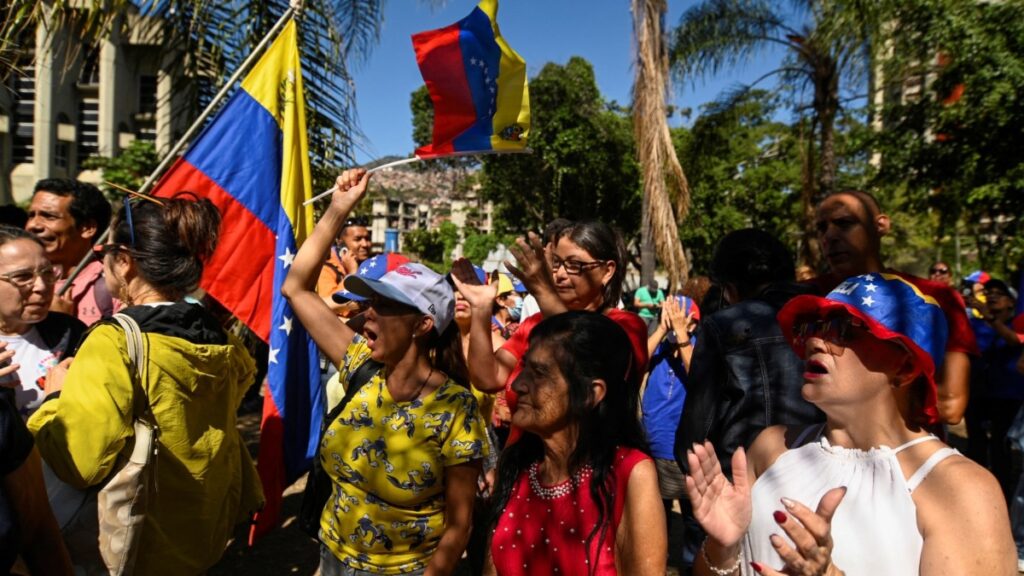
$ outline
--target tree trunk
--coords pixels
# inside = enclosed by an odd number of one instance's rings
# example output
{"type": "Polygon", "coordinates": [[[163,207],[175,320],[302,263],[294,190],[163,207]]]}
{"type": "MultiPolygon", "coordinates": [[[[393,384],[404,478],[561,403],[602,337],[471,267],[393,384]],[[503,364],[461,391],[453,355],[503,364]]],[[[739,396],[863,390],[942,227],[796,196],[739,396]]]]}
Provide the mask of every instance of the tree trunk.
{"type": "Polygon", "coordinates": [[[816,121],[812,119],[802,119],[799,124],[798,141],[802,151],[801,158],[801,190],[802,230],[799,260],[802,265],[810,266],[816,271],[820,270],[822,256],[816,233],[814,219],[816,202],[815,197],[815,173],[814,136],[816,121]],[[805,131],[806,124],[810,125],[809,129],[805,131]]]}
{"type": "Polygon", "coordinates": [[[839,105],[838,71],[836,61],[829,55],[824,55],[816,69],[814,108],[820,133],[819,153],[820,165],[816,203],[835,191],[836,168],[835,141],[835,131],[834,127],[839,105]]]}
{"type": "Polygon", "coordinates": [[[654,260],[647,238],[652,240],[658,255],[668,274],[670,289],[680,289],[688,274],[688,264],[679,239],[676,216],[684,218],[689,208],[689,186],[674,150],[668,125],[665,98],[669,88],[668,58],[663,29],[663,21],[667,6],[666,0],[632,0],[633,27],[636,44],[636,72],[633,90],[634,131],[643,184],[643,216],[641,246],[642,279],[653,278],[654,260]],[[675,185],[675,194],[671,194],[667,183],[670,179],[675,185]]]}

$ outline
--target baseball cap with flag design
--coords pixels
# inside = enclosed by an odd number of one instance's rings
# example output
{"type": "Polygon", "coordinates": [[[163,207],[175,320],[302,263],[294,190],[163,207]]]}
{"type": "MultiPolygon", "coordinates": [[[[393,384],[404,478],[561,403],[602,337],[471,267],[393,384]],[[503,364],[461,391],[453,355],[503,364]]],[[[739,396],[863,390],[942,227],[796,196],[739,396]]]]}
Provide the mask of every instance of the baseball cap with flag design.
{"type": "Polygon", "coordinates": [[[814,318],[825,318],[845,313],[861,320],[872,335],[881,340],[897,341],[909,351],[916,366],[927,383],[923,407],[924,415],[931,424],[938,421],[935,373],[944,358],[948,327],[944,313],[935,299],[923,293],[915,286],[898,275],[880,273],[856,276],[846,279],[825,297],[806,295],[793,298],[780,310],[777,317],[784,334],[799,356],[805,356],[805,349],[797,345],[795,326],[798,322],[814,318]]]}
{"type": "Polygon", "coordinates": [[[369,298],[375,294],[387,299],[410,306],[433,319],[436,331],[440,334],[448,327],[454,317],[455,303],[453,290],[445,277],[418,263],[405,263],[384,274],[378,279],[357,275],[347,276],[343,281],[344,288],[358,297],[369,298]]]}
{"type": "MultiPolygon", "coordinates": [[[[364,261],[356,271],[355,275],[376,280],[381,278],[385,274],[403,264],[410,262],[408,258],[400,254],[394,253],[388,253],[375,256],[364,261]]],[[[337,303],[342,304],[348,301],[362,302],[366,299],[345,289],[342,289],[332,294],[332,299],[337,303]]]]}

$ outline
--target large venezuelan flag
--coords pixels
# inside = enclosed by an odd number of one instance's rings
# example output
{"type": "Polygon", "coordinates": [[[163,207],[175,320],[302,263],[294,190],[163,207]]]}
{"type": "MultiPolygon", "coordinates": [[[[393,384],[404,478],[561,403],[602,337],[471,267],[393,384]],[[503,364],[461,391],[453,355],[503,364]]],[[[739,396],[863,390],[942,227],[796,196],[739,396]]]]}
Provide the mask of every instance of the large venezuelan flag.
{"type": "Polygon", "coordinates": [[[288,23],[223,108],[157,185],[154,195],[169,196],[184,190],[209,198],[222,212],[220,243],[206,267],[201,286],[270,345],[268,392],[265,398],[258,465],[267,501],[254,532],[263,533],[277,522],[283,489],[305,471],[316,452],[322,409],[321,390],[315,346],[282,297],[279,290],[297,249],[314,226],[312,207],[303,207],[301,202],[312,195],[302,78],[295,21],[288,23]]]}
{"type": "Polygon", "coordinates": [[[496,20],[498,0],[483,0],[468,16],[450,26],[413,35],[412,40],[418,64],[434,104],[434,126],[432,143],[415,150],[416,157],[427,158],[461,153],[521,150],[525,148],[530,126],[529,100],[525,62],[507,43],[501,35],[496,20]]]}

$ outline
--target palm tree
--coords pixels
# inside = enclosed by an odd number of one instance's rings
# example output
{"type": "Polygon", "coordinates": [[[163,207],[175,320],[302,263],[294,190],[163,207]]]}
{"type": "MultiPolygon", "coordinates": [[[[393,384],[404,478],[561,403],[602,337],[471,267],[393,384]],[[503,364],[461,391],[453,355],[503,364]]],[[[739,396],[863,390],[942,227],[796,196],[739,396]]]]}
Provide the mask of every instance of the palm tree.
{"type": "MultiPolygon", "coordinates": [[[[189,0],[13,0],[0,13],[4,18],[0,26],[0,83],[16,70],[19,54],[26,53],[23,45],[38,26],[55,27],[77,31],[80,41],[73,46],[89,46],[130,25],[147,25],[168,53],[173,54],[171,67],[186,77],[206,77],[212,80],[208,86],[189,86],[196,96],[188,99],[195,107],[191,115],[196,115],[289,6],[289,0],[227,0],[215,2],[189,0]],[[148,18],[129,19],[123,16],[133,11],[148,18]]],[[[349,66],[369,55],[379,38],[385,0],[323,0],[306,2],[300,14],[300,48],[304,70],[310,144],[314,176],[333,179],[328,175],[339,163],[352,160],[360,135],[356,127],[355,86],[349,74],[349,66]]],[[[442,4],[444,0],[420,0],[432,6],[442,4]]]]}
{"type": "MultiPolygon", "coordinates": [[[[802,197],[805,217],[820,198],[836,190],[835,122],[842,103],[841,81],[862,86],[870,70],[871,40],[877,37],[880,6],[874,0],[793,0],[787,13],[778,4],[764,0],[707,0],[685,12],[673,34],[671,58],[674,73],[683,79],[715,73],[749,59],[755,54],[771,46],[783,46],[787,54],[779,67],[769,71],[750,86],[772,75],[781,75],[782,83],[795,89],[798,94],[810,92],[810,102],[796,100],[795,105],[798,112],[811,111],[806,133],[808,142],[802,197]]],[[[808,220],[805,224],[802,261],[816,265],[818,257],[812,253],[814,232],[808,220]]]]}
{"type": "Polygon", "coordinates": [[[687,259],[679,239],[677,220],[681,223],[689,208],[689,185],[675,152],[668,126],[665,98],[669,88],[669,61],[663,29],[667,0],[631,0],[636,48],[635,79],[633,87],[633,109],[634,129],[643,183],[643,202],[641,236],[641,283],[645,285],[654,277],[654,254],[651,248],[652,242],[668,273],[670,287],[681,288],[687,277],[688,269],[687,259]],[[675,185],[670,189],[668,181],[675,185]]]}

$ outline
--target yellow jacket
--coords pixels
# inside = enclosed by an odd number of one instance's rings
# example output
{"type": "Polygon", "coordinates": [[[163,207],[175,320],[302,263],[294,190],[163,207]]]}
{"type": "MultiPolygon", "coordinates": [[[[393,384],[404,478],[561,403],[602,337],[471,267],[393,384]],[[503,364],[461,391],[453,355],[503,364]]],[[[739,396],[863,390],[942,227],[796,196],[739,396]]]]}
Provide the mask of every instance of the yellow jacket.
{"type": "MultiPolygon", "coordinates": [[[[147,357],[145,390],[160,432],[157,460],[157,492],[150,498],[135,573],[151,575],[182,575],[203,573],[219,560],[235,525],[261,506],[264,501],[255,468],[236,428],[236,411],[255,374],[254,362],[237,338],[223,332],[202,308],[180,302],[155,313],[150,309],[133,315],[142,327],[147,357]],[[164,323],[147,321],[146,316],[164,316],[164,323]]],[[[124,333],[118,326],[101,323],[90,332],[72,362],[59,397],[44,403],[28,422],[41,455],[62,480],[80,489],[102,483],[117,464],[118,456],[131,453],[134,415],[143,410],[140,398],[136,407],[124,333]]]]}

